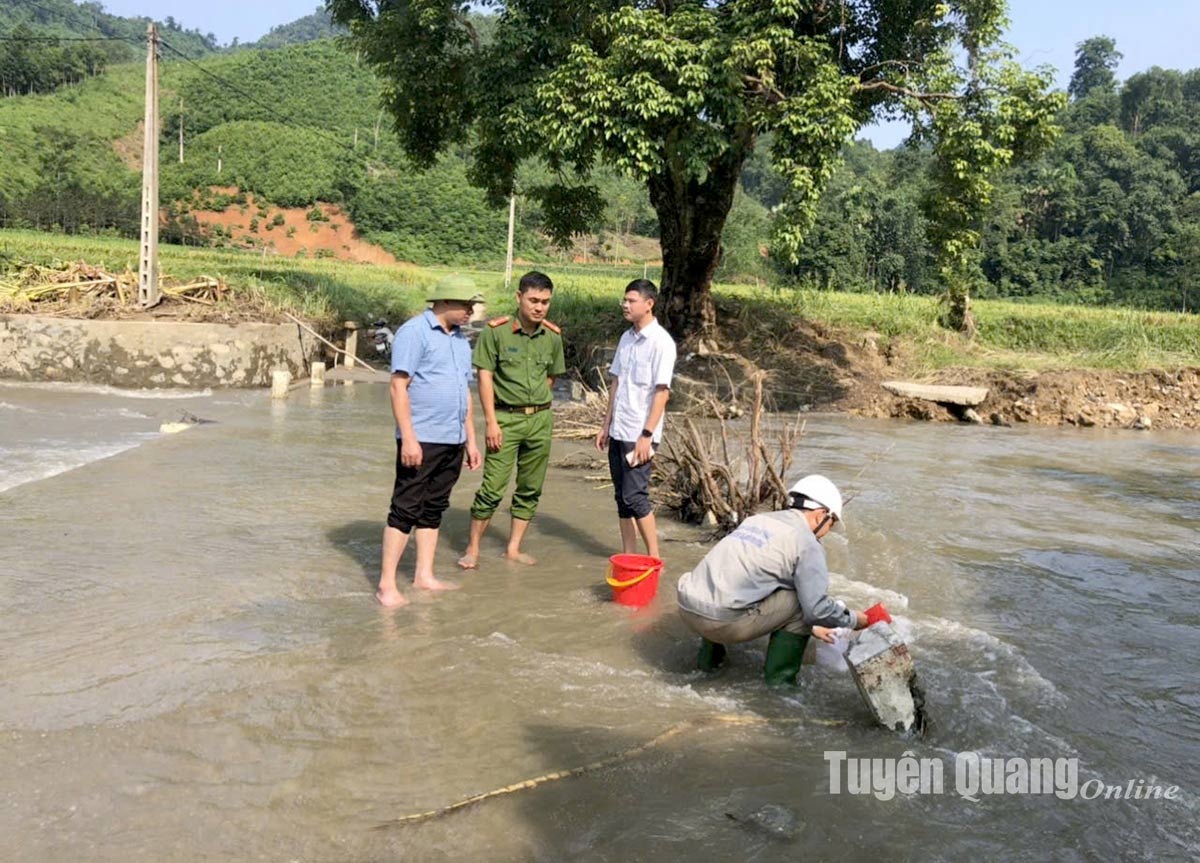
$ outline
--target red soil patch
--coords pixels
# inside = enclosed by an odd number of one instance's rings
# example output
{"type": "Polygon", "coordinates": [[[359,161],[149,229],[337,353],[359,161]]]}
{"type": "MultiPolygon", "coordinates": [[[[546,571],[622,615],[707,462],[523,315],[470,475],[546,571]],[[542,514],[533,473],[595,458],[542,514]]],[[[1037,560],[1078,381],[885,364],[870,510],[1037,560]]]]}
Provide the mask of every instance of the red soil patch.
{"type": "MultiPolygon", "coordinates": [[[[362,239],[350,219],[336,204],[318,203],[313,208],[283,208],[256,203],[252,194],[246,193],[246,204],[234,204],[223,210],[191,210],[190,215],[196,218],[199,229],[204,236],[211,238],[219,225],[229,244],[242,248],[267,249],[288,257],[300,255],[311,258],[328,257],[355,262],[388,265],[403,264],[388,251],[362,239]],[[322,220],[311,220],[308,215],[314,208],[323,214],[322,220]]],[[[237,194],[237,188],[214,188],[213,193],[237,194]]]]}

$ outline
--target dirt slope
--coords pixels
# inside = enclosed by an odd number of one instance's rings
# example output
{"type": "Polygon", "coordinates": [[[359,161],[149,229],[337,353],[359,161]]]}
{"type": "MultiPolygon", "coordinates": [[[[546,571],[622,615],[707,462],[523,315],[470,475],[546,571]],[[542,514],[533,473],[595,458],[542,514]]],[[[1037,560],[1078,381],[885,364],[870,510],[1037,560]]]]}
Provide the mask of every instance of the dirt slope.
{"type": "Polygon", "coordinates": [[[1109,370],[1015,371],[946,369],[931,377],[916,377],[904,360],[904,347],[868,335],[836,332],[809,321],[748,321],[722,314],[723,350],[718,353],[681,353],[678,365],[679,382],[673,390],[672,408],[703,411],[714,395],[726,410],[731,405],[748,406],[751,374],[760,369],[766,372],[765,388],[779,410],[836,410],[869,417],[909,418],[930,421],[962,421],[952,410],[935,403],[897,397],[882,388],[884,380],[911,380],[927,383],[988,387],[989,395],[974,411],[983,422],[1004,425],[1019,423],[1089,427],[1152,429],[1200,429],[1200,368],[1127,372],[1109,370]]]}
{"type": "MultiPolygon", "coordinates": [[[[402,263],[386,250],[362,239],[347,215],[335,204],[319,203],[311,208],[285,208],[258,204],[251,193],[247,193],[245,205],[234,204],[222,210],[194,209],[189,212],[197,221],[201,234],[209,239],[222,235],[230,245],[245,248],[264,249],[284,256],[329,257],[356,262],[395,265],[402,263]],[[317,212],[321,214],[321,219],[309,218],[317,212]]],[[[236,189],[213,189],[228,194],[236,194],[236,189]]]]}

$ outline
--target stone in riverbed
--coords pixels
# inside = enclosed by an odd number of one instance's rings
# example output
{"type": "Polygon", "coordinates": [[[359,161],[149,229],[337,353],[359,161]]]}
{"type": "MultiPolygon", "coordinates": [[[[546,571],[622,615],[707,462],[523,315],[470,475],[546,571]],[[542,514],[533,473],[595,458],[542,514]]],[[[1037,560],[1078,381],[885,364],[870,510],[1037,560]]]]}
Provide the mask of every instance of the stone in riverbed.
{"type": "Polygon", "coordinates": [[[725,817],[779,840],[791,841],[804,829],[805,824],[797,818],[796,814],[784,806],[769,803],[746,815],[727,812],[725,817]]]}
{"type": "Polygon", "coordinates": [[[906,643],[887,622],[877,622],[861,632],[846,654],[846,661],[860,692],[878,723],[889,730],[914,733],[921,736],[925,731],[924,694],[917,682],[915,668],[906,643]]]}

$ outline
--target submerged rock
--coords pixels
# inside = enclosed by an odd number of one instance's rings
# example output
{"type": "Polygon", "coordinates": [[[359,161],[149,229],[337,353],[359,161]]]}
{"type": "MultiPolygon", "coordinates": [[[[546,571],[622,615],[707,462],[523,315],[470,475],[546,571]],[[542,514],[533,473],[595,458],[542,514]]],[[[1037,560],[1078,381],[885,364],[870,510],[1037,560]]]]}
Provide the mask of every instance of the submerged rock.
{"type": "Polygon", "coordinates": [[[741,815],[727,811],[726,817],[755,831],[765,833],[773,838],[788,841],[793,839],[804,829],[805,824],[799,820],[795,813],[783,806],[776,804],[766,804],[748,814],[741,815]]]}
{"type": "Polygon", "coordinates": [[[167,422],[160,425],[159,431],[163,434],[172,434],[184,431],[195,425],[213,423],[217,421],[199,417],[185,410],[181,410],[179,421],[171,422],[167,422]]]}

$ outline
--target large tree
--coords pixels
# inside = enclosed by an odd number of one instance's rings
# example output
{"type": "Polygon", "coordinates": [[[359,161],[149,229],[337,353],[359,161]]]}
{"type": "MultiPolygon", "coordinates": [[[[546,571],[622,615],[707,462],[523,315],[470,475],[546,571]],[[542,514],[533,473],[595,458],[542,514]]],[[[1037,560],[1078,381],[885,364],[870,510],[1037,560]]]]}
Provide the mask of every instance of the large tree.
{"type": "Polygon", "coordinates": [[[1115,72],[1123,55],[1116,48],[1115,40],[1107,36],[1096,36],[1078,43],[1076,47],[1074,70],[1068,88],[1069,94],[1075,99],[1083,99],[1095,90],[1110,93],[1115,91],[1117,82],[1115,72]]]}
{"type": "Polygon", "coordinates": [[[663,262],[661,312],[679,336],[711,336],[715,322],[710,283],[721,256],[721,237],[742,169],[761,134],[772,132],[772,161],[788,186],[774,221],[776,249],[795,260],[820,194],[844,146],[863,125],[878,119],[908,116],[938,149],[944,146],[949,221],[940,238],[949,276],[963,278],[992,173],[1007,165],[1025,142],[1043,142],[1059,100],[1046,94],[1048,75],[1022,72],[997,45],[1004,21],[1005,0],[479,0],[326,0],[335,20],[350,28],[352,44],[387,82],[384,97],[406,151],[418,164],[429,165],[451,144],[465,144],[473,154],[472,177],[498,204],[514,191],[520,165],[537,157],[549,164],[556,181],[521,191],[539,199],[552,237],[563,239],[595,220],[604,203],[587,178],[603,162],[645,183],[660,223],[663,262]],[[496,14],[493,38],[480,40],[471,21],[480,9],[496,14]]]}

